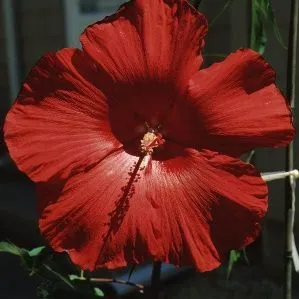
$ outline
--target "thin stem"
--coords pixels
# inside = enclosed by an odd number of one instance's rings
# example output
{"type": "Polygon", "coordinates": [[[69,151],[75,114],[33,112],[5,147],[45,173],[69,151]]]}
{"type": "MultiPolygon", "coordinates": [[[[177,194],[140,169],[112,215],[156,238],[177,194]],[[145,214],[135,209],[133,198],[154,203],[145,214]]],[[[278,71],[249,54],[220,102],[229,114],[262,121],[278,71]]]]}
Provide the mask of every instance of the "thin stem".
{"type": "Polygon", "coordinates": [[[135,263],[130,270],[128,278],[128,281],[130,281],[132,275],[136,267],[135,263]]]}
{"type": "MultiPolygon", "coordinates": [[[[253,4],[253,0],[249,0],[249,23],[248,30],[249,28],[248,34],[249,38],[248,39],[248,44],[249,48],[253,48],[254,43],[253,39],[254,35],[254,25],[253,27],[255,15],[254,14],[253,4]]],[[[254,164],[255,160],[255,150],[251,150],[246,160],[247,163],[251,163],[254,164]]]]}
{"type": "Polygon", "coordinates": [[[80,272],[80,278],[84,278],[84,270],[81,269],[80,272]]]}
{"type": "Polygon", "coordinates": [[[252,162],[254,159],[255,154],[255,150],[251,150],[249,153],[247,158],[246,159],[246,163],[252,163],[252,162]]]}
{"type": "Polygon", "coordinates": [[[254,8],[254,2],[253,0],[249,0],[250,6],[250,27],[249,46],[252,49],[256,48],[255,47],[255,34],[254,29],[255,31],[254,25],[256,21],[256,12],[254,8]]]}
{"type": "Polygon", "coordinates": [[[291,15],[289,31],[289,35],[288,56],[287,81],[287,96],[289,100],[291,108],[295,108],[295,99],[296,77],[296,65],[297,63],[296,58],[297,50],[298,28],[298,21],[299,15],[298,17],[299,11],[298,13],[299,7],[299,1],[297,0],[292,0],[291,5],[291,15]]]}
{"type": "Polygon", "coordinates": [[[153,262],[153,267],[151,281],[151,298],[154,299],[158,299],[159,297],[160,284],[161,268],[162,263],[160,261],[157,261],[153,262]]]}
{"type": "Polygon", "coordinates": [[[211,22],[210,21],[209,27],[210,29],[221,16],[230,6],[233,2],[235,0],[227,0],[227,1],[224,6],[223,6],[221,10],[211,22]]]}
{"type": "MultiPolygon", "coordinates": [[[[295,199],[296,201],[295,191],[296,187],[295,180],[291,175],[286,181],[285,213],[285,271],[284,294],[284,299],[292,299],[292,283],[293,243],[293,233],[295,210],[295,199]]],[[[289,31],[288,54],[287,79],[287,95],[292,111],[295,107],[295,91],[296,69],[297,37],[298,39],[298,22],[299,4],[299,0],[292,0],[291,5],[291,13],[289,31]]],[[[287,149],[286,156],[286,171],[292,171],[294,168],[294,144],[292,141],[287,149]]]]}
{"type": "Polygon", "coordinates": [[[141,292],[143,293],[144,287],[143,285],[134,283],[129,281],[116,279],[112,278],[89,278],[88,280],[89,282],[98,283],[115,283],[128,285],[136,288],[141,292]]]}
{"type": "MultiPolygon", "coordinates": [[[[255,17],[256,19],[255,11],[253,5],[253,0],[249,0],[249,31],[248,36],[249,34],[248,43],[249,48],[253,49],[255,41],[254,40],[254,27],[255,17]]],[[[251,150],[246,160],[247,163],[255,164],[256,153],[254,149],[252,150],[251,150]]]]}

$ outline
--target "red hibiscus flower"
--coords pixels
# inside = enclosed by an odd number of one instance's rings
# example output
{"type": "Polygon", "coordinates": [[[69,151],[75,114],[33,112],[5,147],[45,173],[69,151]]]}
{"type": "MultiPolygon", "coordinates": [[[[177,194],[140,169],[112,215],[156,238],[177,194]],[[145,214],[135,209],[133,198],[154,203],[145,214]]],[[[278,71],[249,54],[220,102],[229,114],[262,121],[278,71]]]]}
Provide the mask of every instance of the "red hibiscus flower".
{"type": "Polygon", "coordinates": [[[68,252],[73,262],[90,271],[98,267],[116,268],[153,259],[180,265],[195,265],[198,270],[207,271],[217,267],[230,249],[243,247],[253,241],[259,233],[261,220],[267,208],[267,186],[253,166],[240,161],[237,156],[253,148],[283,146],[289,143],[294,134],[289,107],[275,84],[275,73],[260,55],[249,49],[240,50],[208,68],[199,70],[202,63],[201,50],[207,30],[206,18],[183,0],[135,0],[123,5],[116,14],[88,27],[81,36],[83,50],[67,48],[44,56],[31,71],[6,119],[5,136],[10,153],[20,169],[38,184],[40,218],[39,224],[42,234],[55,250],[68,252]]]}

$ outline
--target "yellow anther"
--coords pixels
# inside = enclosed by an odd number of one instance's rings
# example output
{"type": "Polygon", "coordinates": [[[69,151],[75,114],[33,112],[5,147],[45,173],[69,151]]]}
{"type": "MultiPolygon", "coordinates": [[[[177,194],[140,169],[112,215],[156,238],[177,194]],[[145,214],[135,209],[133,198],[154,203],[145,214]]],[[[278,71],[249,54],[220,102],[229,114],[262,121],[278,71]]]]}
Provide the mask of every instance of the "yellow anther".
{"type": "Polygon", "coordinates": [[[141,141],[141,150],[142,152],[148,154],[146,155],[150,155],[153,153],[154,149],[155,148],[156,148],[163,144],[165,141],[160,133],[154,133],[153,131],[149,131],[144,135],[142,140],[141,141]]]}

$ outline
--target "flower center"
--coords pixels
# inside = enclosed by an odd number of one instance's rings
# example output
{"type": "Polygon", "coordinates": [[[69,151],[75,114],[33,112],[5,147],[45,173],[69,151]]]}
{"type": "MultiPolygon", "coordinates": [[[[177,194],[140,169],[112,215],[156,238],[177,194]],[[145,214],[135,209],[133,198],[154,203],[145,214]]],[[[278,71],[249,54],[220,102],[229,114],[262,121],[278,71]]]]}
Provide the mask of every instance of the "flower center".
{"type": "Polygon", "coordinates": [[[154,149],[165,143],[165,139],[163,139],[162,134],[158,133],[157,134],[154,130],[150,129],[143,137],[143,138],[141,141],[141,152],[147,154],[145,155],[150,155],[153,153],[154,149]]]}

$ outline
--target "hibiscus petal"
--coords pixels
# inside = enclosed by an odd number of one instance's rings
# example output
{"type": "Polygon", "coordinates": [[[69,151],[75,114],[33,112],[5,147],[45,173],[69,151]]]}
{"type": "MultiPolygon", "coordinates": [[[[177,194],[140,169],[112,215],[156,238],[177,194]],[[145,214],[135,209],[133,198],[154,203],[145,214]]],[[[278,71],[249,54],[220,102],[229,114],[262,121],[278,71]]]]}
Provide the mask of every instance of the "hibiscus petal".
{"type": "Polygon", "coordinates": [[[185,150],[174,145],[168,146],[167,150],[172,153],[172,158],[160,156],[159,160],[154,160],[149,156],[142,159],[120,151],[109,156],[93,169],[70,179],[64,187],[57,189],[55,195],[53,186],[40,190],[42,199],[44,193],[53,198],[46,202],[41,212],[40,227],[42,233],[54,249],[60,251],[66,250],[75,263],[86,269],[92,270],[97,267],[116,268],[153,259],[180,265],[195,265],[199,271],[211,270],[218,266],[230,249],[243,247],[253,241],[259,233],[260,222],[267,208],[267,187],[254,167],[239,160],[210,151],[200,152],[189,149],[185,150]]]}
{"type": "Polygon", "coordinates": [[[124,4],[117,13],[88,27],[81,36],[82,47],[110,77],[115,84],[112,90],[107,91],[111,96],[121,102],[135,112],[142,121],[154,126],[162,122],[175,101],[186,89],[189,78],[198,70],[202,62],[201,50],[207,30],[207,22],[204,16],[199,13],[184,0],[136,0],[124,4]]]}
{"type": "Polygon", "coordinates": [[[239,154],[247,151],[253,148],[260,147],[285,146],[294,138],[294,129],[291,119],[291,111],[284,97],[275,85],[275,72],[258,53],[248,49],[242,49],[233,54],[229,55],[223,62],[217,63],[206,69],[200,71],[191,79],[189,89],[191,97],[191,101],[197,109],[200,119],[200,124],[206,136],[202,136],[202,141],[203,147],[208,147],[213,149],[225,151],[230,154],[239,154]]]}
{"type": "Polygon", "coordinates": [[[184,0],[136,0],[124,4],[117,13],[88,27],[81,36],[83,48],[102,68],[106,70],[115,81],[126,83],[152,79],[159,80],[176,80],[186,75],[189,79],[191,74],[197,71],[202,61],[200,52],[207,29],[207,22],[204,16],[199,13],[184,0]]]}
{"type": "Polygon", "coordinates": [[[67,178],[71,173],[75,173],[93,165],[119,146],[119,142],[112,135],[108,119],[108,110],[105,96],[96,86],[95,77],[100,81],[101,75],[87,56],[78,49],[64,49],[55,53],[51,53],[44,56],[31,71],[22,87],[17,99],[7,116],[4,129],[6,142],[12,157],[19,168],[35,181],[46,181],[52,178],[67,178]]]}

